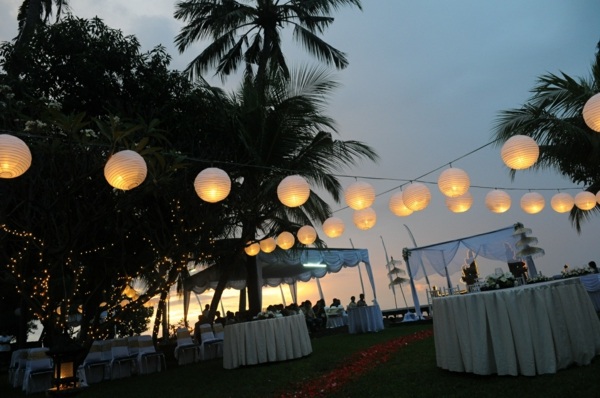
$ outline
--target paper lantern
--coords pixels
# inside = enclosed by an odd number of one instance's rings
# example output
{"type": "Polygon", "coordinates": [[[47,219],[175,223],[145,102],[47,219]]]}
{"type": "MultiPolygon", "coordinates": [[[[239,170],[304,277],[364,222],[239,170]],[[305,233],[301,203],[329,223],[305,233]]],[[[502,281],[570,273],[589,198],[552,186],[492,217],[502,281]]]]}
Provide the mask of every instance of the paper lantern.
{"type": "Polygon", "coordinates": [[[298,241],[302,243],[302,244],[309,245],[315,242],[317,235],[316,231],[313,227],[309,225],[305,225],[298,230],[297,235],[298,241]]]}
{"type": "Polygon", "coordinates": [[[537,160],[539,156],[539,147],[535,140],[528,136],[520,135],[515,135],[507,140],[501,148],[501,157],[503,161],[509,168],[518,170],[530,168],[537,160]]]}
{"type": "Polygon", "coordinates": [[[473,198],[471,193],[468,191],[462,195],[455,197],[445,197],[445,203],[449,210],[455,213],[462,213],[468,211],[471,207],[473,202],[473,198]]]}
{"type": "Polygon", "coordinates": [[[270,253],[274,251],[276,247],[277,246],[274,238],[272,237],[268,237],[268,238],[261,240],[259,244],[260,246],[260,250],[266,253],[270,253]]]}
{"type": "Polygon", "coordinates": [[[376,223],[377,218],[376,213],[371,207],[355,211],[353,215],[353,221],[356,227],[362,230],[367,230],[372,228],[376,223]]]}
{"type": "Polygon", "coordinates": [[[596,132],[600,132],[600,93],[591,97],[585,104],[582,112],[584,120],[588,127],[596,132]]]}
{"type": "Polygon", "coordinates": [[[414,211],[419,211],[425,209],[428,205],[431,198],[431,194],[429,189],[426,185],[422,183],[417,182],[409,185],[404,189],[403,199],[405,206],[414,211]]]}
{"type": "Polygon", "coordinates": [[[145,180],[147,173],[147,167],[144,158],[136,152],[131,150],[124,150],[112,155],[107,162],[104,169],[104,175],[109,184],[115,188],[123,190],[130,190],[140,185],[145,180]]]}
{"type": "Polygon", "coordinates": [[[278,237],[277,238],[277,244],[281,249],[286,250],[287,250],[294,246],[295,240],[295,239],[292,233],[285,231],[281,233],[280,233],[278,237]]]}
{"type": "Polygon", "coordinates": [[[298,175],[292,175],[284,178],[279,184],[277,188],[277,194],[280,201],[287,207],[298,207],[304,204],[308,199],[310,195],[310,187],[307,181],[302,177],[298,175]]]}
{"type": "Polygon", "coordinates": [[[330,238],[334,238],[338,237],[342,235],[345,229],[345,225],[343,221],[339,218],[335,217],[330,217],[324,221],[323,226],[323,230],[326,236],[330,238]]]}
{"type": "Polygon", "coordinates": [[[403,198],[403,192],[397,192],[390,198],[389,205],[390,210],[397,216],[407,216],[413,213],[413,210],[409,209],[404,203],[403,198]]]}
{"type": "Polygon", "coordinates": [[[227,173],[223,170],[218,168],[206,168],[197,175],[194,182],[194,187],[197,194],[204,201],[211,203],[216,203],[226,198],[229,194],[231,190],[231,180],[227,173]]]}
{"type": "Polygon", "coordinates": [[[244,247],[244,251],[245,251],[247,255],[252,256],[256,256],[260,251],[260,244],[257,242],[252,243],[248,242],[248,244],[244,247]]]}
{"type": "Polygon", "coordinates": [[[540,194],[536,192],[530,192],[525,194],[521,197],[520,204],[522,210],[529,214],[535,214],[540,212],[545,206],[545,201],[544,197],[540,194]]]}
{"type": "Polygon", "coordinates": [[[0,178],[8,179],[17,177],[25,173],[31,165],[32,157],[31,153],[26,143],[19,138],[8,134],[0,134],[0,178]]]}
{"type": "Polygon", "coordinates": [[[598,191],[596,195],[596,199],[598,204],[600,204],[600,191],[598,191]]]}
{"type": "Polygon", "coordinates": [[[457,197],[462,195],[467,192],[470,186],[470,179],[468,175],[464,170],[456,168],[450,168],[443,171],[438,178],[438,188],[446,197],[457,197]]]}
{"type": "Polygon", "coordinates": [[[486,195],[485,200],[486,207],[491,211],[495,213],[503,213],[510,209],[511,203],[511,199],[509,195],[504,191],[495,189],[491,191],[486,195]]]}
{"type": "Polygon", "coordinates": [[[366,208],[372,205],[375,199],[375,193],[374,189],[371,184],[365,182],[357,181],[346,188],[345,193],[345,200],[347,205],[351,208],[355,210],[361,210],[366,208]]]}
{"type": "Polygon", "coordinates": [[[588,191],[583,191],[576,194],[574,200],[575,204],[579,209],[584,210],[590,210],[594,208],[597,204],[596,197],[594,194],[588,191]]]}
{"type": "Polygon", "coordinates": [[[575,203],[573,198],[569,193],[560,192],[556,194],[551,198],[551,206],[553,210],[559,213],[563,213],[571,211],[575,203]]]}

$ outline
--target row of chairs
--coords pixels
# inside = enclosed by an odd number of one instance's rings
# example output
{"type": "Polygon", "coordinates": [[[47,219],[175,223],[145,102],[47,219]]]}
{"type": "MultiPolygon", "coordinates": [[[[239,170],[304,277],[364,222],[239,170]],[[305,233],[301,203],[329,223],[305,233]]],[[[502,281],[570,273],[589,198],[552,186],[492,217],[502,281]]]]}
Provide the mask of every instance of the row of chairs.
{"type": "Polygon", "coordinates": [[[156,351],[151,336],[147,335],[132,337],[108,340],[100,340],[94,341],[83,363],[79,369],[79,376],[86,384],[95,383],[107,380],[129,377],[134,374],[144,374],[163,371],[166,367],[166,361],[163,353],[156,351]]]}
{"type": "Polygon", "coordinates": [[[188,328],[179,328],[177,331],[177,344],[174,353],[179,365],[183,365],[196,362],[223,357],[224,326],[220,323],[216,323],[212,326],[207,323],[200,325],[201,337],[201,343],[193,342],[188,328]]]}
{"type": "Polygon", "coordinates": [[[47,346],[38,348],[20,349],[13,351],[8,372],[8,378],[9,384],[15,388],[20,388],[27,394],[46,391],[51,387],[53,371],[53,360],[45,354],[48,350],[47,346]]]}

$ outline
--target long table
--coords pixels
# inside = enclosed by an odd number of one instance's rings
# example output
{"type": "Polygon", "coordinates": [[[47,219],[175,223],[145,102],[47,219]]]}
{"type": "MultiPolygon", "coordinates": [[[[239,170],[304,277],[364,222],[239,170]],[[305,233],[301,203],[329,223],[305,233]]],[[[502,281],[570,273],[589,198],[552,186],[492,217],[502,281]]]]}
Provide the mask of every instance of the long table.
{"type": "Polygon", "coordinates": [[[495,374],[502,375],[524,375],[528,376],[553,373],[572,364],[588,365],[595,356],[600,354],[600,322],[587,293],[577,277],[563,280],[527,285],[514,288],[451,296],[433,299],[433,324],[437,366],[452,371],[473,373],[483,375],[495,374]]]}
{"type": "Polygon", "coordinates": [[[348,309],[348,325],[349,333],[353,334],[355,333],[376,332],[384,329],[383,316],[379,306],[377,304],[372,306],[363,306],[351,308],[348,309]]]}
{"type": "Polygon", "coordinates": [[[253,365],[268,362],[281,361],[303,357],[312,353],[312,347],[305,319],[303,314],[227,325],[224,330],[223,366],[226,369],[232,369],[246,365],[253,365]]]}

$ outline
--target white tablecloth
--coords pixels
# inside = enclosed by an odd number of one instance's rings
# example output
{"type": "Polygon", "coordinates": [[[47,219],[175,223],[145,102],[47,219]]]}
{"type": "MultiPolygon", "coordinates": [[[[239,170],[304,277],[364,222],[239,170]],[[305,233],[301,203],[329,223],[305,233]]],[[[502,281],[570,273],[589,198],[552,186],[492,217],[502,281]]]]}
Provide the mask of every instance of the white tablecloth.
{"type": "Polygon", "coordinates": [[[588,293],[591,300],[596,311],[600,313],[600,274],[591,274],[580,277],[581,282],[588,293]]]}
{"type": "Polygon", "coordinates": [[[384,329],[382,312],[377,304],[372,306],[366,306],[350,308],[348,310],[348,323],[349,333],[353,333],[376,332],[384,329]]]}
{"type": "Polygon", "coordinates": [[[287,360],[306,356],[313,352],[304,314],[227,325],[224,332],[223,366],[227,369],[232,369],[246,365],[253,365],[261,363],[287,360]]]}
{"type": "Polygon", "coordinates": [[[446,370],[479,374],[516,375],[520,374],[528,376],[553,373],[572,364],[588,365],[594,356],[600,354],[600,322],[589,298],[578,277],[562,280],[522,286],[515,288],[451,296],[433,299],[434,316],[433,321],[437,365],[446,370]]]}

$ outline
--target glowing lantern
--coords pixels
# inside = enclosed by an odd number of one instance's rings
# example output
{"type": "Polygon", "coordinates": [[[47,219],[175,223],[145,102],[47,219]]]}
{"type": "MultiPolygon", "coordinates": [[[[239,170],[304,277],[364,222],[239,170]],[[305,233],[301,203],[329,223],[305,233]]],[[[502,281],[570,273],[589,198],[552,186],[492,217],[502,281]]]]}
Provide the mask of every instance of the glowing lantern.
{"type": "Polygon", "coordinates": [[[107,162],[104,169],[104,175],[109,184],[115,188],[123,190],[127,190],[132,189],[138,186],[145,180],[147,173],[147,167],[144,158],[136,152],[131,150],[124,150],[112,155],[107,162]]]}
{"type": "Polygon", "coordinates": [[[210,203],[215,203],[224,199],[229,195],[231,188],[231,181],[228,175],[224,170],[217,168],[206,168],[197,175],[194,182],[194,188],[199,197],[203,200],[210,203]]]}
{"type": "Polygon", "coordinates": [[[529,214],[535,214],[540,212],[545,206],[545,201],[544,197],[540,194],[535,192],[530,192],[525,194],[521,197],[520,204],[522,210],[529,214]]]}
{"type": "Polygon", "coordinates": [[[345,229],[345,225],[343,221],[339,218],[335,217],[331,217],[324,221],[323,226],[323,230],[326,236],[330,238],[334,238],[338,237],[342,235],[345,229]]]}
{"type": "Polygon", "coordinates": [[[302,243],[303,244],[308,245],[313,244],[317,237],[317,234],[315,230],[312,226],[308,225],[305,225],[298,230],[297,235],[298,241],[302,243]]]}
{"type": "Polygon", "coordinates": [[[422,183],[417,182],[409,185],[405,188],[403,195],[403,199],[405,206],[414,211],[419,211],[425,209],[428,205],[432,196],[428,187],[422,183]]]}
{"type": "Polygon", "coordinates": [[[248,256],[256,256],[260,251],[260,244],[257,242],[253,242],[255,243],[248,244],[245,246],[244,250],[248,256]]]}
{"type": "Polygon", "coordinates": [[[4,178],[8,179],[17,177],[25,173],[29,169],[32,159],[31,153],[26,143],[19,138],[8,134],[0,134],[0,178],[4,178]]]}
{"type": "Polygon", "coordinates": [[[588,127],[596,132],[600,132],[600,94],[596,94],[590,98],[585,104],[582,111],[584,120],[588,127]]]}
{"type": "Polygon", "coordinates": [[[467,173],[461,169],[455,168],[450,168],[443,171],[438,178],[438,188],[446,197],[457,197],[462,195],[467,192],[470,186],[470,179],[467,173]]]}
{"type": "Polygon", "coordinates": [[[453,197],[445,197],[445,203],[449,210],[455,213],[460,213],[468,211],[472,205],[473,201],[472,194],[468,191],[461,196],[453,197]]]}
{"type": "Polygon", "coordinates": [[[274,251],[276,247],[277,246],[274,238],[270,237],[260,241],[259,246],[260,244],[260,250],[266,253],[270,253],[274,251]]]}
{"type": "Polygon", "coordinates": [[[600,204],[600,191],[598,191],[596,195],[596,199],[598,204],[600,204]]]}
{"type": "Polygon", "coordinates": [[[575,204],[579,209],[584,210],[590,210],[594,208],[597,204],[596,200],[596,196],[592,193],[588,191],[582,191],[577,194],[574,199],[575,204]]]}
{"type": "Polygon", "coordinates": [[[307,181],[302,177],[298,175],[292,175],[284,178],[277,187],[277,194],[280,201],[287,207],[298,207],[304,204],[308,199],[310,195],[310,187],[307,181]]]}
{"type": "Polygon", "coordinates": [[[286,250],[287,250],[294,246],[295,240],[294,235],[289,232],[285,231],[281,233],[280,233],[278,237],[277,238],[277,244],[281,249],[286,250]]]}
{"type": "Polygon", "coordinates": [[[501,157],[503,161],[509,168],[518,170],[530,168],[537,160],[539,156],[539,146],[531,137],[522,135],[515,135],[507,140],[501,148],[501,157]]]}
{"type": "Polygon", "coordinates": [[[357,181],[349,186],[345,191],[345,200],[347,205],[351,208],[355,210],[361,210],[366,208],[372,205],[375,199],[375,192],[373,187],[369,183],[357,181]]]}
{"type": "Polygon", "coordinates": [[[510,209],[511,203],[511,199],[509,195],[504,191],[495,189],[491,191],[486,195],[485,200],[486,207],[492,212],[497,213],[503,213],[510,209]]]}
{"type": "Polygon", "coordinates": [[[389,205],[390,210],[397,216],[407,216],[413,213],[413,210],[409,209],[404,203],[403,198],[403,192],[397,192],[390,198],[389,205]]]}
{"type": "Polygon", "coordinates": [[[376,213],[371,207],[355,211],[353,215],[353,221],[356,227],[361,230],[367,230],[371,228],[375,225],[377,218],[376,213]]]}
{"type": "Polygon", "coordinates": [[[571,211],[575,203],[573,198],[569,193],[559,192],[552,197],[551,202],[551,206],[553,210],[559,213],[563,213],[571,211]]]}

